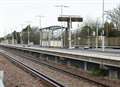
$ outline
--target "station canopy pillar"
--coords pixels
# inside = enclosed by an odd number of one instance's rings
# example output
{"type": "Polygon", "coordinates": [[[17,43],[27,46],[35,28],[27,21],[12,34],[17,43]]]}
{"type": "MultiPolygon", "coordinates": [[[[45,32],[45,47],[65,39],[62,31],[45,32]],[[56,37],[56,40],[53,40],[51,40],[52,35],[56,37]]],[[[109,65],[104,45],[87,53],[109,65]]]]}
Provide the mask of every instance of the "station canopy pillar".
{"type": "Polygon", "coordinates": [[[72,22],[82,22],[83,20],[83,18],[79,16],[73,15],[63,15],[59,17],[58,16],[58,21],[63,22],[67,22],[67,28],[65,30],[65,34],[64,38],[65,36],[64,43],[64,47],[67,48],[71,48],[71,34],[72,22]]]}

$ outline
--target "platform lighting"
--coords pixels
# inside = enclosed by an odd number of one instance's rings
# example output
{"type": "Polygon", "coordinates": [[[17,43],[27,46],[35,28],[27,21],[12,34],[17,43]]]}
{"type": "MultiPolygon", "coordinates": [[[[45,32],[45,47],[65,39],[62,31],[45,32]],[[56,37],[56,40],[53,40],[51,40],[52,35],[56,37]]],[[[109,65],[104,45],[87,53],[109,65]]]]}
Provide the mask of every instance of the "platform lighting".
{"type": "MultiPolygon", "coordinates": [[[[23,31],[21,30],[20,37],[21,41],[21,46],[23,43],[23,31]]],[[[22,29],[24,28],[23,27],[23,24],[21,24],[21,28],[22,29]]]]}
{"type": "Polygon", "coordinates": [[[88,47],[90,47],[90,29],[89,22],[87,26],[88,26],[88,47]]]}
{"type": "MultiPolygon", "coordinates": [[[[63,9],[66,8],[70,7],[69,6],[63,5],[57,5],[54,7],[59,7],[61,11],[60,17],[61,16],[62,18],[63,13],[63,9]]],[[[63,28],[62,23],[61,21],[61,29],[62,27],[61,32],[61,46],[62,48],[64,44],[63,41],[63,37],[62,34],[63,30],[62,26],[63,28]]],[[[58,37],[58,39],[59,39],[59,38],[58,37]]]]}
{"type": "Polygon", "coordinates": [[[98,47],[98,27],[99,29],[98,17],[97,20],[96,27],[97,25],[96,32],[96,50],[98,47]]]}
{"type": "Polygon", "coordinates": [[[42,21],[41,23],[42,19],[44,16],[38,15],[40,16],[35,16],[39,18],[39,22],[40,26],[39,35],[40,39],[39,40],[39,45],[42,46],[42,30],[41,32],[42,24],[41,25],[42,21]]]}
{"type": "Polygon", "coordinates": [[[63,8],[68,8],[70,6],[62,5],[57,5],[54,7],[59,7],[61,10],[61,14],[60,14],[62,17],[63,13],[63,8]]]}
{"type": "Polygon", "coordinates": [[[29,30],[29,26],[27,30],[28,34],[28,42],[27,40],[29,46],[29,41],[30,43],[29,38],[30,34],[29,36],[30,31],[29,30]]]}
{"type": "Polygon", "coordinates": [[[102,34],[102,51],[104,51],[105,47],[104,34],[104,0],[101,2],[103,2],[102,5],[102,27],[103,25],[102,34]]]}
{"type": "MultiPolygon", "coordinates": [[[[14,44],[14,30],[12,33],[12,44],[14,44]]],[[[12,29],[11,28],[11,30],[12,30],[12,29]]]]}

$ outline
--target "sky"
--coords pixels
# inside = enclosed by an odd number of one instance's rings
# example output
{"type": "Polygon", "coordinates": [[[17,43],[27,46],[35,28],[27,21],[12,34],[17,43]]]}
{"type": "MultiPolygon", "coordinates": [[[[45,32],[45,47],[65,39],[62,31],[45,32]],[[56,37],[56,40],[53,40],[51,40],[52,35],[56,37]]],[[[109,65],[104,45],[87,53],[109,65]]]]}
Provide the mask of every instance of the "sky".
{"type": "MultiPolygon", "coordinates": [[[[60,14],[61,13],[60,8],[56,7],[56,5],[64,5],[68,6],[68,8],[64,8],[63,11],[63,15],[78,15],[82,17],[83,17],[84,21],[83,22],[87,20],[88,19],[97,19],[97,18],[101,19],[102,15],[102,2],[103,0],[0,0],[0,37],[1,37],[15,30],[18,31],[22,31],[20,30],[26,26],[26,25],[31,24],[31,26],[40,26],[39,17],[37,16],[43,16],[41,19],[41,23],[42,27],[44,27],[54,25],[60,25],[60,24],[57,20],[57,18],[60,14]]],[[[110,10],[119,6],[120,4],[120,0],[104,0],[105,3],[105,11],[110,10]]]]}

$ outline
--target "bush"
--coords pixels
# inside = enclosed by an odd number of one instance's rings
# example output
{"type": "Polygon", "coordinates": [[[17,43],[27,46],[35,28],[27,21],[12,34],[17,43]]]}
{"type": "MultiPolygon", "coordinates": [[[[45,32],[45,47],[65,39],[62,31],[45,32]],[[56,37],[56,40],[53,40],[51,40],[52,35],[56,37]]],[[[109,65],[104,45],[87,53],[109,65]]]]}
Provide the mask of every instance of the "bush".
{"type": "Polygon", "coordinates": [[[102,69],[92,69],[91,72],[92,75],[99,76],[106,76],[106,70],[102,69]]]}

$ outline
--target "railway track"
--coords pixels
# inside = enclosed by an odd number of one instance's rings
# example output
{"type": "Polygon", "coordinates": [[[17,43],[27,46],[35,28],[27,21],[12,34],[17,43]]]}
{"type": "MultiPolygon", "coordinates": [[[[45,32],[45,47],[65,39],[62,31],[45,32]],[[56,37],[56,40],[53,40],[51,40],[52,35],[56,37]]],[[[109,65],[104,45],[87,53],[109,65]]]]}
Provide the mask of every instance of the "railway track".
{"type": "MultiPolygon", "coordinates": [[[[28,55],[26,54],[22,55],[18,52],[10,51],[13,53],[17,55],[30,60],[40,64],[42,63],[44,65],[46,65],[51,68],[57,70],[71,75],[75,77],[84,79],[90,82],[91,84],[91,82],[99,85],[98,87],[100,86],[101,87],[101,86],[104,87],[110,87],[110,86],[96,81],[91,80],[87,78],[82,77],[74,74],[70,72],[68,72],[64,70],[59,69],[48,64],[46,64],[41,62],[33,56],[32,55],[28,55]],[[34,58],[33,59],[33,57],[34,57],[34,58]]],[[[61,85],[60,87],[62,87],[61,85]]]]}
{"type": "MultiPolygon", "coordinates": [[[[28,70],[26,71],[37,77],[37,78],[41,78],[39,79],[43,81],[50,87],[65,87],[65,86],[57,82],[46,76],[42,73],[41,73],[37,70],[31,67],[30,67],[22,62],[14,59],[13,56],[11,56],[7,54],[2,51],[0,51],[0,55],[1,54],[6,57],[12,62],[25,70],[28,70]]],[[[15,55],[15,57],[16,57],[16,56],[15,55]]]]}

